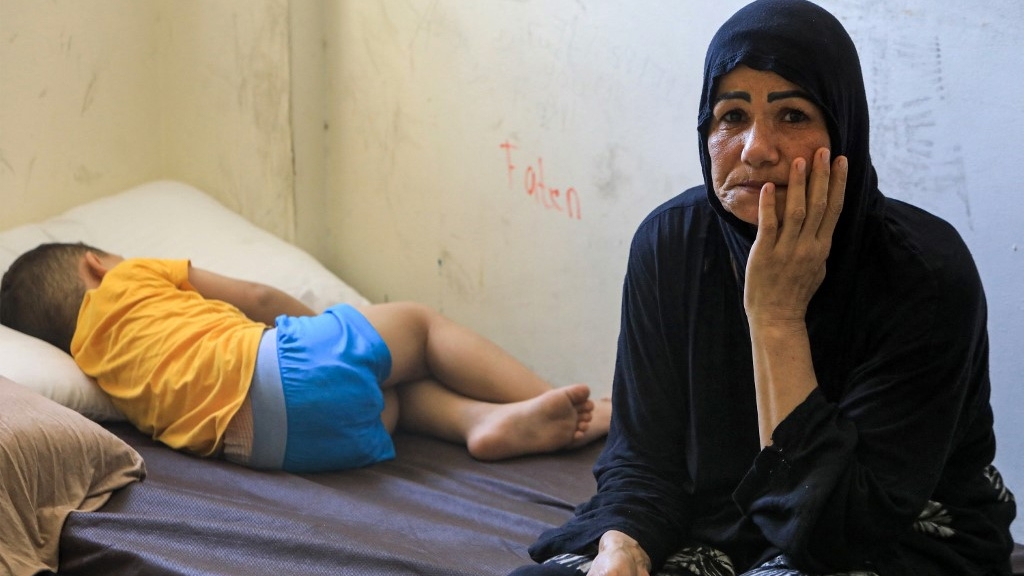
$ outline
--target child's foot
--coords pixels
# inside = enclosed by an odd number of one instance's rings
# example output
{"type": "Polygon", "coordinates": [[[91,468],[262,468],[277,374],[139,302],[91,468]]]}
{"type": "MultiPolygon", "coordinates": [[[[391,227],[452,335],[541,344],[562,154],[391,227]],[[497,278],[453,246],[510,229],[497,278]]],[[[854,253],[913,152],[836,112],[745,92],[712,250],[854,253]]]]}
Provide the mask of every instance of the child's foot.
{"type": "MultiPolygon", "coordinates": [[[[532,399],[508,404],[490,405],[487,411],[470,431],[467,440],[467,447],[472,456],[481,460],[499,460],[529,454],[550,452],[580,445],[597,437],[590,438],[589,430],[594,410],[594,403],[589,400],[589,388],[581,383],[551,390],[532,399]]],[[[607,433],[607,423],[603,430],[607,433]]]]}
{"type": "Polygon", "coordinates": [[[584,446],[607,435],[609,431],[612,408],[612,404],[610,398],[603,398],[592,402],[593,408],[587,427],[583,430],[583,434],[573,440],[567,448],[576,448],[584,446]]]}

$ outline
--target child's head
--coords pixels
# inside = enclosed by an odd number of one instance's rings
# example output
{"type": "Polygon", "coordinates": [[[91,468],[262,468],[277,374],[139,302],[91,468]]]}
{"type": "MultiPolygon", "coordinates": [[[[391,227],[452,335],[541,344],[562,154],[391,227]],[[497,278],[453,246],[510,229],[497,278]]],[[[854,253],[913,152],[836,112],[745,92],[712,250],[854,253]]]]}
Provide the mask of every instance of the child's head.
{"type": "Polygon", "coordinates": [[[104,255],[103,251],[81,243],[50,243],[41,245],[19,256],[3,276],[0,286],[0,323],[11,328],[46,341],[69,353],[71,340],[77,323],[78,314],[86,289],[85,283],[78,273],[86,251],[104,255]]]}

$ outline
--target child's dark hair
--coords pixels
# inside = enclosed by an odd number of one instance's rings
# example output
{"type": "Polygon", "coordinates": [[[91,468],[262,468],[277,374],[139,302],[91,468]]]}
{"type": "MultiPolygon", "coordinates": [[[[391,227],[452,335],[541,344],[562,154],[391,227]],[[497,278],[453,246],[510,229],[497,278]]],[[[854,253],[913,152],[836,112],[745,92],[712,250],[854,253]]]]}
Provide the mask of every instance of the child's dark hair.
{"type": "Polygon", "coordinates": [[[87,288],[78,273],[81,256],[90,251],[102,256],[107,253],[82,243],[47,243],[39,246],[19,256],[5,273],[0,284],[0,323],[11,328],[46,341],[70,354],[70,345],[77,322],[78,313],[87,288]]]}

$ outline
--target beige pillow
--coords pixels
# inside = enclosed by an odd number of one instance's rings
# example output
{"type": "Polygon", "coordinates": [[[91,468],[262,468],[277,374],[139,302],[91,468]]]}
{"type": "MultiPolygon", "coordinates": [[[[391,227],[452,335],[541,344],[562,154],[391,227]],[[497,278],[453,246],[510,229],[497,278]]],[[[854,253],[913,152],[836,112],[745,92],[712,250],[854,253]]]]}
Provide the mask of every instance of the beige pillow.
{"type": "Polygon", "coordinates": [[[57,571],[60,532],[67,516],[74,510],[93,511],[105,504],[113,491],[145,476],[144,462],[139,454],[119,438],[86,417],[0,375],[0,543],[0,571],[17,576],[35,574],[41,570],[57,571]]]}

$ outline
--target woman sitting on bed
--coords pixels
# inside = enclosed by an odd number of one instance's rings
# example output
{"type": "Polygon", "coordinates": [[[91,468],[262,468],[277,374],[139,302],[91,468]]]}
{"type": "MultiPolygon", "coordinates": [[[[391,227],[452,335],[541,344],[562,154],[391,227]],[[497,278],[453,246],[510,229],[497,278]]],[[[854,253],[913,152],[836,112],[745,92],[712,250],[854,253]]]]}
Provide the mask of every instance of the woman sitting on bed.
{"type": "Polygon", "coordinates": [[[541,564],[520,568],[515,575],[643,576],[661,574],[778,576],[825,574],[955,576],[1008,574],[1015,503],[992,464],[995,450],[988,369],[985,296],[972,257],[954,229],[934,215],[881,195],[869,152],[868,105],[855,46],[840,23],[828,12],[804,0],[761,0],[740,9],[715,35],[708,50],[697,124],[704,183],[657,207],[636,232],[625,281],[611,433],[595,469],[599,491],[565,526],[544,533],[530,552],[541,564]]]}
{"type": "Polygon", "coordinates": [[[589,387],[579,384],[554,388],[491,342],[421,305],[393,303],[357,308],[340,304],[318,315],[302,303],[277,289],[193,268],[187,260],[126,259],[83,244],[44,244],[18,258],[4,275],[0,291],[0,322],[70,352],[83,371],[93,377],[136,428],[169,446],[203,456],[219,456],[250,467],[306,472],[359,467],[395,457],[390,434],[396,426],[466,445],[471,455],[484,461],[577,447],[604,435],[609,427],[610,404],[589,400],[589,387]]]}

